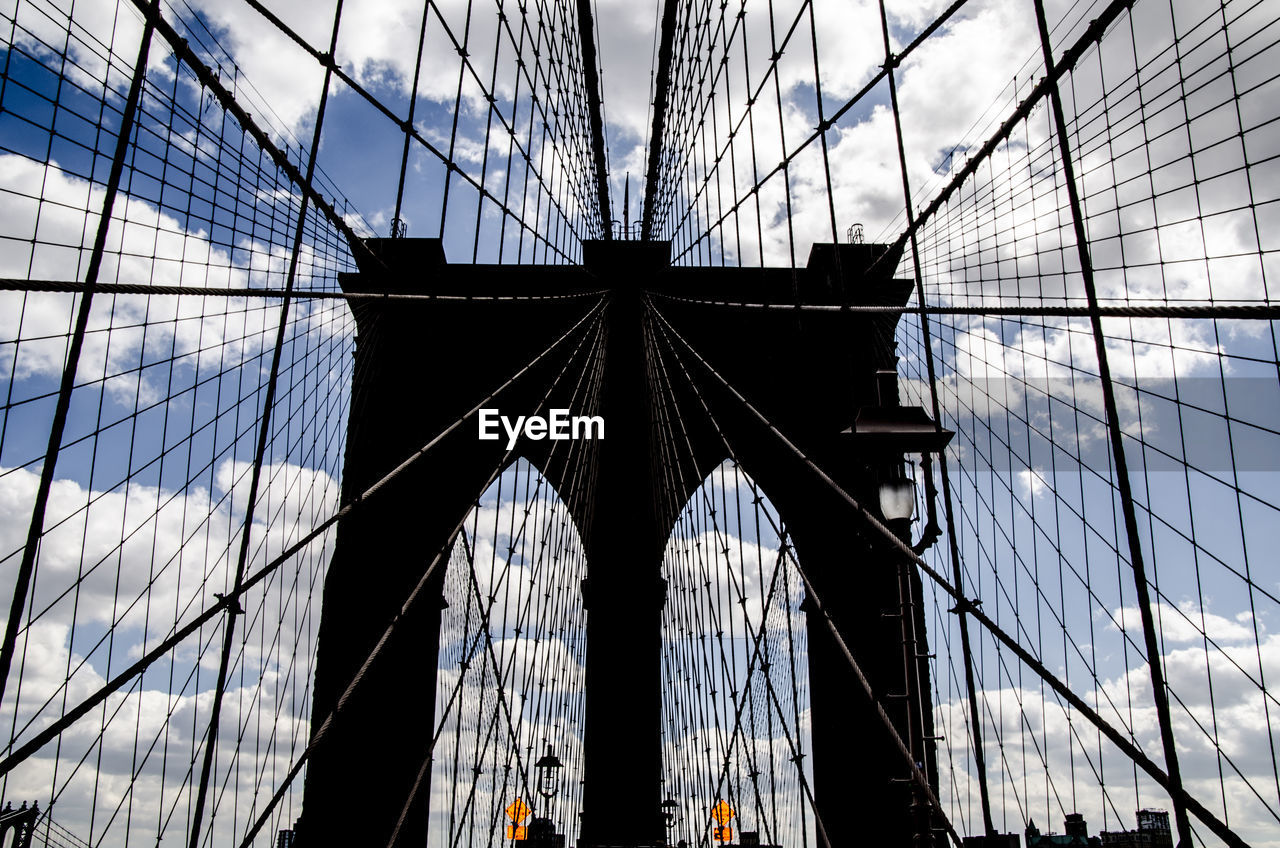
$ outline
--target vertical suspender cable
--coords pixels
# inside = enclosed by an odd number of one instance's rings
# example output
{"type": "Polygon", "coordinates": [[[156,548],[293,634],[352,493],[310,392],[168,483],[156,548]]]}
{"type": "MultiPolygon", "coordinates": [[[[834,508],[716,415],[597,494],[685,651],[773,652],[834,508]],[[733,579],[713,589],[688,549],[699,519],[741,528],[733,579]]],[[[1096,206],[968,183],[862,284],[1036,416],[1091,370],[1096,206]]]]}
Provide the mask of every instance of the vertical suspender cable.
{"type": "Polygon", "coordinates": [[[1058,79],[1054,72],[1054,61],[1043,0],[1033,0],[1047,77],[1052,81],[1049,91],[1065,186],[1070,204],[1082,279],[1088,304],[1116,476],[1116,484],[1120,497],[1142,625],[1147,660],[1170,783],[1178,790],[1170,793],[1174,809],[1179,848],[1192,848],[1192,840],[1169,708],[1168,698],[1155,627],[1130,478],[1107,354],[1081,201],[1079,196],[1058,79]]]}

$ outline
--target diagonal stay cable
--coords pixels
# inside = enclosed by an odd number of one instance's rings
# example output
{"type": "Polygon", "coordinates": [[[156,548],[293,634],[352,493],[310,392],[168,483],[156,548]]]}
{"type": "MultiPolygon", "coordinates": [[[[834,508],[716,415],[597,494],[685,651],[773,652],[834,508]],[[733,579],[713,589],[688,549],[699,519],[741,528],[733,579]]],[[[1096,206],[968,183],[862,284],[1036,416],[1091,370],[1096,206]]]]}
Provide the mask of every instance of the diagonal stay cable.
{"type": "Polygon", "coordinates": [[[0,762],[0,777],[7,774],[82,717],[209,621],[238,602],[241,597],[339,521],[357,509],[394,479],[419,460],[484,407],[552,353],[590,319],[601,311],[605,301],[601,299],[569,329],[478,403],[416,451],[292,545],[244,581],[240,588],[225,595],[186,625],[105,684],[99,690],[47,727],[0,762]]]}
{"type": "Polygon", "coordinates": [[[1247,844],[1211,811],[1184,790],[1174,785],[1165,771],[1103,718],[1015,639],[1010,636],[982,611],[978,604],[959,593],[944,576],[933,568],[900,539],[871,512],[848,493],[753,405],[684,338],[657,308],[654,312],[667,330],[729,395],[766,429],[783,447],[856,512],[890,544],[897,549],[956,602],[956,609],[962,609],[981,624],[1059,695],[1090,720],[1109,740],[1171,795],[1178,795],[1187,808],[1221,839],[1234,848],[1250,848],[1247,844]]]}

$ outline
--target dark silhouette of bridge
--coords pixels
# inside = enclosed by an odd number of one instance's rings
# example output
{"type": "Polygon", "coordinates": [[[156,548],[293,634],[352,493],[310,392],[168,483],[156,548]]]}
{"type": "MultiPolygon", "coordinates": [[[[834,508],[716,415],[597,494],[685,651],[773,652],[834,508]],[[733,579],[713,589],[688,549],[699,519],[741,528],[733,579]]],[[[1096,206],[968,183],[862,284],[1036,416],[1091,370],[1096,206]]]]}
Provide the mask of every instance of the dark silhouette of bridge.
{"type": "Polygon", "coordinates": [[[1171,845],[1264,845],[1280,814],[1271,615],[1280,605],[1268,568],[1280,432],[1273,278],[1276,3],[1233,0],[1193,10],[1156,0],[1025,1],[1001,23],[958,0],[924,23],[882,1],[859,12],[882,43],[860,89],[844,77],[826,2],[658,4],[641,212],[632,227],[629,176],[619,206],[604,91],[606,13],[591,3],[420,4],[404,26],[418,53],[358,54],[373,9],[337,4],[322,26],[258,0],[226,7],[125,0],[88,10],[25,0],[4,11],[0,186],[5,191],[6,413],[0,428],[0,489],[11,513],[2,565],[14,591],[0,658],[9,743],[0,766],[4,799],[28,799],[22,833],[46,844],[370,844],[1007,846],[1055,819],[1119,834],[1171,817],[1171,845]],[[926,170],[915,138],[932,138],[925,68],[1020,15],[1029,55],[991,107],[926,170]],[[253,77],[247,31],[322,82],[303,119],[278,118],[253,77]],[[842,224],[851,174],[899,216],[872,242],[842,224]],[[382,180],[383,238],[343,198],[382,180]],[[599,421],[602,432],[555,431],[556,413],[599,421]],[[858,148],[873,127],[888,141],[874,164],[858,148]],[[528,425],[483,439],[486,414],[528,425]]]}

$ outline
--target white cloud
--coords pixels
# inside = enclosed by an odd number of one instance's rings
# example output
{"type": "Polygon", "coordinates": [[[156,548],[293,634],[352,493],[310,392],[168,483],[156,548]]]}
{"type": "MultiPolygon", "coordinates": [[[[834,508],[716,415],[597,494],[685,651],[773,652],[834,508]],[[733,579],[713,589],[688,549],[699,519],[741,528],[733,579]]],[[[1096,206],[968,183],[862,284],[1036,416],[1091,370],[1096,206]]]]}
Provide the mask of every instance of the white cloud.
{"type": "MultiPolygon", "coordinates": [[[[1172,697],[1172,716],[1184,780],[1189,791],[1221,819],[1226,794],[1231,827],[1250,845],[1277,847],[1274,819],[1244,781],[1248,780],[1274,808],[1272,746],[1276,727],[1266,719],[1267,705],[1274,713],[1275,703],[1256,683],[1280,673],[1280,639],[1264,633],[1256,643],[1249,622],[1200,611],[1186,600],[1177,608],[1199,626],[1202,619],[1222,647],[1206,649],[1190,624],[1179,624],[1180,613],[1162,604],[1158,622],[1167,648],[1162,660],[1172,697]]],[[[1064,813],[1083,813],[1092,832],[1135,828],[1134,812],[1139,806],[1172,809],[1167,795],[1139,770],[1135,795],[1133,770],[1126,756],[1104,741],[1084,716],[1070,715],[1051,693],[1028,683],[1027,672],[1021,686],[980,686],[979,696],[991,799],[998,828],[1020,833],[1029,817],[1044,831],[1060,831],[1064,813]],[[1098,782],[1098,768],[1106,779],[1106,797],[1098,782]]],[[[1139,662],[1119,675],[1102,679],[1091,689],[1083,676],[1073,679],[1073,689],[1122,732],[1129,727],[1138,746],[1158,764],[1164,762],[1148,667],[1139,662]]],[[[951,755],[940,764],[954,763],[955,781],[943,776],[943,801],[956,817],[967,817],[971,830],[978,815],[977,781],[969,753],[968,702],[960,696],[937,704],[935,714],[951,755]]],[[[1139,626],[1133,609],[1118,609],[1112,615],[1132,631],[1139,626]]],[[[1192,817],[1193,826],[1207,839],[1210,834],[1192,817]]],[[[940,659],[934,673],[937,678],[947,661],[940,659]]]]}
{"type": "MultiPolygon", "coordinates": [[[[1165,643],[1201,643],[1205,635],[1219,645],[1246,642],[1252,647],[1255,637],[1251,615],[1247,612],[1239,613],[1230,618],[1201,609],[1192,601],[1184,600],[1175,606],[1167,603],[1157,603],[1156,609],[1161,637],[1165,643]]],[[[1137,630],[1141,628],[1137,607],[1123,607],[1117,611],[1116,619],[1122,628],[1137,630]]]]}
{"type": "MultiPolygon", "coordinates": [[[[244,511],[244,464],[227,461],[215,469],[213,489],[192,485],[184,493],[136,484],[109,492],[90,491],[67,479],[54,482],[31,602],[36,619],[19,637],[23,683],[8,688],[0,716],[8,723],[17,720],[19,743],[98,689],[107,679],[215,601],[214,593],[228,591],[244,511]]],[[[209,714],[222,628],[216,623],[189,638],[134,684],[109,697],[104,707],[91,712],[9,775],[8,795],[45,801],[57,791],[55,821],[80,837],[113,846],[154,831],[175,803],[186,811],[192,786],[192,760],[209,714]],[[105,825],[119,803],[132,811],[105,825]]],[[[332,542],[332,530],[284,565],[280,573],[244,597],[232,674],[220,730],[217,781],[231,775],[236,805],[254,797],[263,802],[258,781],[272,791],[308,739],[309,689],[320,589],[332,542]],[[289,575],[302,573],[296,590],[289,575]]],[[[250,573],[336,509],[337,483],[322,472],[286,464],[267,465],[254,530],[255,543],[250,573]]],[[[37,475],[20,468],[0,472],[0,502],[24,506],[3,512],[0,535],[7,547],[24,536],[37,475]]],[[[226,801],[219,804],[215,832],[228,841],[233,828],[243,829],[247,806],[233,815],[226,801]]],[[[181,811],[165,832],[186,835],[186,816],[181,811]]]]}
{"type": "MultiPolygon", "coordinates": [[[[164,398],[164,387],[151,381],[145,366],[171,359],[194,372],[213,368],[229,371],[251,362],[274,343],[279,301],[218,296],[99,295],[92,308],[78,371],[79,383],[100,381],[111,399],[127,407],[148,405],[164,398]]],[[[283,287],[289,260],[285,248],[243,239],[235,246],[241,258],[234,259],[228,249],[213,244],[206,230],[187,231],[177,219],[143,200],[121,196],[117,201],[98,281],[221,288],[283,287]]],[[[105,191],[63,171],[56,162],[41,164],[17,155],[0,155],[0,234],[10,236],[0,254],[0,276],[76,281],[84,277],[105,191]],[[24,245],[12,239],[34,232],[37,239],[24,245]]],[[[60,376],[78,301],[66,294],[0,292],[0,371],[20,382],[34,376],[60,376]]],[[[303,302],[291,308],[296,330],[330,336],[350,332],[351,320],[329,321],[329,308],[303,302]]],[[[303,247],[299,264],[298,287],[311,285],[312,273],[330,271],[310,247],[303,247]]]]}
{"type": "Polygon", "coordinates": [[[1038,470],[1030,468],[1019,469],[1015,474],[1015,491],[1023,498],[1040,499],[1053,490],[1050,483],[1038,470]]]}

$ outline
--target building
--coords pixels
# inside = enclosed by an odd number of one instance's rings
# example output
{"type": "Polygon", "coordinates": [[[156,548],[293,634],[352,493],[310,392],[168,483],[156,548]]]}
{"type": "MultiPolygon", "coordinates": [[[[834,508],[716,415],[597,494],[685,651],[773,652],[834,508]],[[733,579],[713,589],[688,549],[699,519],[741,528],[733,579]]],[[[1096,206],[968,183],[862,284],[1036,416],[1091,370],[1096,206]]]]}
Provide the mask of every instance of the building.
{"type": "Polygon", "coordinates": [[[1174,848],[1168,812],[1163,810],[1143,809],[1136,812],[1138,827],[1135,831],[1101,832],[1101,844],[1110,848],[1174,848]]]}
{"type": "Polygon", "coordinates": [[[1033,820],[1028,823],[1025,833],[1027,848],[1035,848],[1035,846],[1100,846],[1104,843],[1096,837],[1089,837],[1087,831],[1087,823],[1081,814],[1077,813],[1067,814],[1064,823],[1064,834],[1041,834],[1033,820]]]}
{"type": "Polygon", "coordinates": [[[1156,840],[1155,844],[1172,846],[1173,841],[1168,811],[1143,808],[1136,813],[1139,831],[1153,836],[1156,840]]]}

